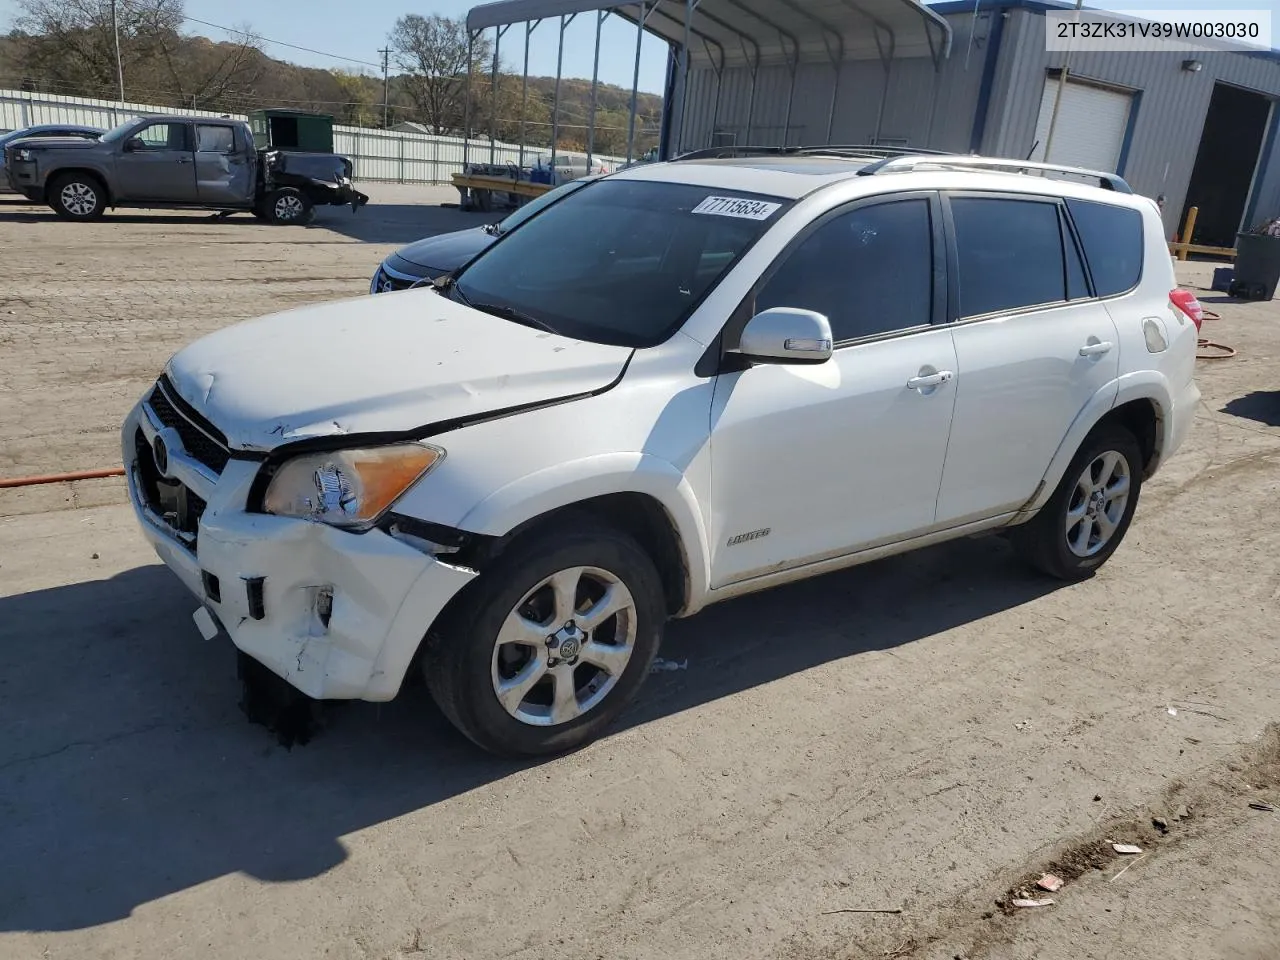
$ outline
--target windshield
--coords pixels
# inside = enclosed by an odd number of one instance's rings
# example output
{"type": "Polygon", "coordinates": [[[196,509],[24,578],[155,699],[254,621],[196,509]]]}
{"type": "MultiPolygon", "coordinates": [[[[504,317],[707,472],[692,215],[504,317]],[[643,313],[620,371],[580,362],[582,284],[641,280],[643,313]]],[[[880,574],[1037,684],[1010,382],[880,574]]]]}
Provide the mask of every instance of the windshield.
{"type": "Polygon", "coordinates": [[[776,220],[785,200],[690,185],[605,179],[558,202],[519,229],[504,236],[464,268],[453,285],[459,297],[477,308],[522,315],[540,327],[583,340],[637,347],[657,345],[671,335],[726,272],[776,220]]]}
{"type": "Polygon", "coordinates": [[[100,141],[113,142],[121,139],[130,128],[132,128],[137,119],[124,122],[110,129],[100,137],[100,141]]]}
{"type": "Polygon", "coordinates": [[[521,206],[497,224],[495,232],[500,235],[513,229],[553,203],[590,182],[587,178],[572,181],[540,195],[521,206]]]}

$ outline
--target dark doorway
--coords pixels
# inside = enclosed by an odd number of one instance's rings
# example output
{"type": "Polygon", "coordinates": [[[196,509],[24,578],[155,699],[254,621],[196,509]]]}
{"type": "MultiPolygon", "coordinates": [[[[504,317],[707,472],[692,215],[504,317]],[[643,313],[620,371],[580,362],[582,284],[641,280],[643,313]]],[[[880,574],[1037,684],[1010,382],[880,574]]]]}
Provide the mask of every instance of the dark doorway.
{"type": "Polygon", "coordinates": [[[1270,116],[1271,100],[1263,95],[1217,83],[1210,103],[1179,229],[1191,207],[1199,207],[1199,214],[1192,242],[1208,246],[1233,247],[1244,215],[1270,116]]]}

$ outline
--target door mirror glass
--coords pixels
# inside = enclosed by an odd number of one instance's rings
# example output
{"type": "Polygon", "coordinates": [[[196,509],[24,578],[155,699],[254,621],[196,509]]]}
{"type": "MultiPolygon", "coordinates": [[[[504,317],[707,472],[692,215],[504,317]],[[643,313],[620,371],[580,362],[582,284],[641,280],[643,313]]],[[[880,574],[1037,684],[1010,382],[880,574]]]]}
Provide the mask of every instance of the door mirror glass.
{"type": "Polygon", "coordinates": [[[820,364],[830,359],[833,350],[832,331],[827,317],[815,311],[784,307],[775,307],[763,311],[750,318],[743,331],[737,352],[751,360],[763,363],[794,364],[820,364]]]}
{"type": "Polygon", "coordinates": [[[145,149],[145,145],[141,139],[134,137],[126,141],[124,145],[124,152],[136,152],[145,149]]]}

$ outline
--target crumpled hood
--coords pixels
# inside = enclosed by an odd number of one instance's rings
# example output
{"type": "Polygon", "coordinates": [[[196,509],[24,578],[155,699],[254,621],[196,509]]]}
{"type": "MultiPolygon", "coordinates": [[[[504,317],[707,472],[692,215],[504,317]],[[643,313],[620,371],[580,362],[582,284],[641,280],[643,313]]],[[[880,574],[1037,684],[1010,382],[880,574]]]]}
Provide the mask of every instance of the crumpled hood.
{"type": "Polygon", "coordinates": [[[434,424],[577,395],[606,387],[618,378],[631,354],[630,348],[579,341],[533,329],[460,305],[430,290],[413,290],[296,309],[232,326],[196,341],[173,357],[165,370],[180,396],[223,432],[233,450],[264,451],[299,440],[348,434],[409,432],[434,424]]]}
{"type": "Polygon", "coordinates": [[[451,271],[461,266],[497,239],[482,226],[465,230],[452,232],[423,239],[410,244],[396,251],[395,256],[421,267],[451,271]]]}

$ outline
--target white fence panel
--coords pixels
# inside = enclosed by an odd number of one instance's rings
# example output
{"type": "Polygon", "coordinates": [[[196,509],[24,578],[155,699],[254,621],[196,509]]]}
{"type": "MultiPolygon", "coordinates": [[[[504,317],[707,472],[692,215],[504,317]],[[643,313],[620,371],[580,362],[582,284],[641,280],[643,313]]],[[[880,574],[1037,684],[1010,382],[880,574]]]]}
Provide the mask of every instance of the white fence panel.
{"type": "MultiPolygon", "coordinates": [[[[460,138],[339,125],[334,126],[334,151],[353,160],[355,179],[409,183],[448,183],[452,174],[463,170],[464,140],[460,138]]],[[[0,132],[46,123],[75,123],[109,128],[136,117],[156,115],[186,115],[248,119],[245,115],[176,108],[0,89],[0,132]]],[[[475,163],[518,163],[522,154],[520,145],[472,138],[466,151],[468,161],[475,163]]],[[[549,159],[550,150],[546,147],[525,146],[523,153],[525,166],[540,158],[549,159]]],[[[595,154],[594,159],[604,164],[621,165],[624,158],[595,154]]],[[[573,152],[564,155],[585,159],[585,153],[573,152]]]]}

